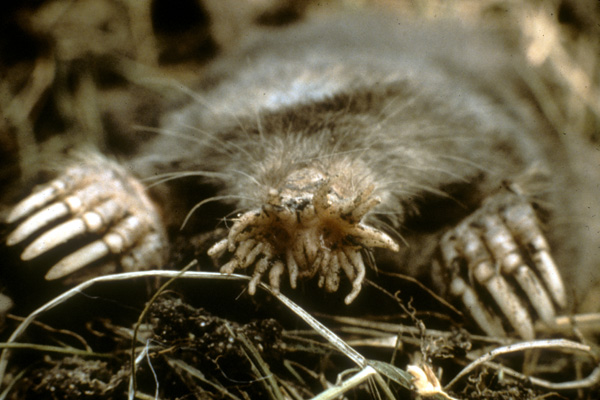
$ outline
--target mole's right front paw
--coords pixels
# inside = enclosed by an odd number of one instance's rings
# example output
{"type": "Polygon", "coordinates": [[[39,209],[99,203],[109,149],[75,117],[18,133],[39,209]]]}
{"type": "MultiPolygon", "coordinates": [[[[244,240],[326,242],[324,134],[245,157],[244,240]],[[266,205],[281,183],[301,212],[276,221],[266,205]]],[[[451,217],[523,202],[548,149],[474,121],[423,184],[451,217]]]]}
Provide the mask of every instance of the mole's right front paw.
{"type": "Polygon", "coordinates": [[[500,321],[484,302],[479,293],[487,291],[498,307],[501,316],[507,320],[522,338],[533,339],[535,334],[533,322],[537,317],[547,324],[554,324],[556,306],[563,309],[567,302],[565,289],[559,271],[550,254],[549,246],[543,234],[534,210],[526,198],[516,192],[507,190],[488,198],[481,208],[468,217],[443,236],[440,245],[443,262],[450,281],[450,293],[460,298],[473,318],[483,330],[492,335],[504,335],[504,330],[500,321]]]}
{"type": "Polygon", "coordinates": [[[159,213],[148,197],[142,185],[119,165],[98,156],[93,156],[73,164],[58,178],[42,187],[16,205],[7,219],[8,223],[19,223],[7,239],[7,246],[16,245],[30,238],[35,239],[22,251],[21,258],[27,260],[42,256],[51,250],[73,239],[87,235],[90,239],[83,247],[76,249],[48,270],[45,277],[49,280],[62,278],[88,265],[100,260],[109,261],[112,253],[120,263],[122,271],[130,271],[160,267],[166,260],[167,240],[159,213]]]}

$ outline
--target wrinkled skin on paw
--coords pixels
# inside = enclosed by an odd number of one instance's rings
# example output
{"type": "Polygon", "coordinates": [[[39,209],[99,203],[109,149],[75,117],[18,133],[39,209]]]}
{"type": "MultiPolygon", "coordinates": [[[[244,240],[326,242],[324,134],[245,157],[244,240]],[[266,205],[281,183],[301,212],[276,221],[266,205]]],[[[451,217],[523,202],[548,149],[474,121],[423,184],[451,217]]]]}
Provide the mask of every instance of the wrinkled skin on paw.
{"type": "Polygon", "coordinates": [[[560,273],[551,256],[549,246],[543,234],[534,210],[525,197],[510,190],[503,191],[487,199],[478,210],[443,235],[439,246],[442,260],[435,270],[443,269],[442,273],[448,280],[450,294],[460,299],[475,322],[489,335],[505,336],[502,324],[482,299],[481,293],[486,291],[496,304],[501,314],[523,339],[533,339],[535,335],[533,323],[538,318],[547,324],[552,324],[557,310],[565,307],[567,302],[565,289],[560,273]]]}
{"type": "Polygon", "coordinates": [[[95,155],[72,164],[56,179],[40,187],[14,207],[6,222],[15,226],[6,242],[8,246],[15,246],[33,239],[23,250],[21,257],[25,261],[39,257],[73,239],[86,235],[92,237],[90,242],[72,252],[48,269],[45,275],[46,280],[61,279],[81,270],[90,264],[100,261],[117,261],[121,271],[132,271],[160,267],[166,260],[168,245],[160,214],[148,197],[143,186],[116,163],[95,155]]]}

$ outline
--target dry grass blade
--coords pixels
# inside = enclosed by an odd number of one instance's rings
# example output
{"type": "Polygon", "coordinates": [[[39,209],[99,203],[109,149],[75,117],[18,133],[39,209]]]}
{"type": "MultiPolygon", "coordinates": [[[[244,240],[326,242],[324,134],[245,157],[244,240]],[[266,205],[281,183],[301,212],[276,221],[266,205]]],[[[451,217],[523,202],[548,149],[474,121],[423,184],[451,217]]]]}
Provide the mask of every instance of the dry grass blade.
{"type": "Polygon", "coordinates": [[[199,381],[213,388],[214,389],[225,398],[230,398],[233,400],[242,400],[242,399],[229,392],[226,388],[212,382],[206,378],[202,372],[190,365],[181,360],[176,359],[172,358],[167,358],[167,362],[173,367],[175,367],[185,372],[199,381]]]}
{"type": "Polygon", "coordinates": [[[42,345],[33,343],[28,343],[12,342],[10,343],[0,343],[0,348],[7,349],[28,349],[43,352],[65,354],[85,356],[95,357],[100,358],[112,358],[116,357],[112,354],[106,353],[98,353],[88,350],[83,350],[70,347],[63,347],[46,345],[42,345]]]}
{"type": "Polygon", "coordinates": [[[317,396],[314,397],[313,400],[330,400],[338,398],[351,389],[361,384],[369,379],[375,379],[381,389],[383,389],[388,399],[395,399],[394,395],[389,390],[386,383],[383,380],[377,371],[372,366],[366,366],[357,373],[341,383],[326,390],[317,396]]]}
{"type": "MultiPolygon", "coordinates": [[[[567,351],[576,351],[586,353],[592,358],[596,358],[590,346],[564,339],[555,339],[551,340],[544,340],[524,342],[496,348],[490,351],[473,362],[466,367],[447,384],[444,389],[449,389],[462,378],[479,366],[484,364],[500,355],[534,349],[549,348],[559,349],[567,351]]],[[[574,384],[568,384],[568,388],[579,388],[588,387],[589,383],[587,378],[581,381],[581,387],[574,384]]],[[[597,368],[589,377],[600,377],[597,368]]],[[[598,381],[596,378],[595,385],[598,381]]]]}
{"type": "Polygon", "coordinates": [[[285,398],[279,387],[279,384],[271,372],[269,366],[260,355],[258,350],[248,339],[243,333],[235,334],[230,326],[226,326],[230,333],[230,334],[242,343],[244,349],[244,353],[250,362],[252,370],[259,376],[262,376],[262,381],[266,390],[274,400],[282,400],[285,398]]]}

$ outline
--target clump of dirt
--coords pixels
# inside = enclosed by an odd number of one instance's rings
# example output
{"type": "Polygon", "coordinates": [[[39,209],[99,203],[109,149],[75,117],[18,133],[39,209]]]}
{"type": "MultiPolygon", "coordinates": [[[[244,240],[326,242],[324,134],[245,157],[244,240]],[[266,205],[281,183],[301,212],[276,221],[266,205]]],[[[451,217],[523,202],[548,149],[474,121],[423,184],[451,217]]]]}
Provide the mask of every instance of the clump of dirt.
{"type": "Polygon", "coordinates": [[[127,372],[126,368],[120,368],[113,363],[105,361],[85,359],[79,356],[70,356],[59,359],[45,357],[43,362],[25,375],[18,385],[16,390],[11,394],[11,398],[27,400],[50,398],[57,399],[79,399],[83,397],[90,399],[96,398],[109,399],[115,398],[115,393],[122,393],[126,392],[127,372]]]}
{"type": "MultiPolygon", "coordinates": [[[[160,393],[160,398],[179,398],[192,393],[198,398],[268,398],[270,389],[266,375],[272,370],[282,373],[284,357],[289,348],[283,340],[281,323],[269,318],[242,323],[214,316],[202,308],[196,308],[185,302],[182,298],[172,295],[159,297],[150,307],[146,323],[141,325],[137,339],[136,354],[143,354],[136,361],[136,390],[140,393],[160,393]]],[[[104,399],[119,399],[127,396],[131,373],[130,352],[132,329],[107,325],[115,337],[116,348],[112,352],[113,357],[101,360],[78,356],[45,356],[19,379],[10,395],[10,399],[78,399],[82,397],[104,399]]],[[[286,380],[291,387],[298,386],[282,375],[281,379],[286,380]]]]}
{"type": "Polygon", "coordinates": [[[483,399],[488,400],[528,399],[543,398],[544,396],[543,392],[534,389],[521,382],[522,383],[515,382],[514,380],[502,381],[496,372],[484,368],[480,373],[472,375],[467,378],[467,383],[459,395],[470,399],[477,400],[483,399]]]}
{"type": "Polygon", "coordinates": [[[153,334],[152,342],[158,341],[166,349],[160,353],[163,357],[179,360],[193,366],[207,376],[214,376],[225,388],[235,382],[252,381],[261,377],[252,375],[252,359],[249,355],[249,350],[256,350],[262,359],[269,365],[280,364],[286,346],[282,341],[282,326],[273,319],[254,320],[246,324],[242,324],[215,316],[200,308],[194,308],[179,298],[162,299],[155,303],[150,310],[149,319],[153,334]]]}

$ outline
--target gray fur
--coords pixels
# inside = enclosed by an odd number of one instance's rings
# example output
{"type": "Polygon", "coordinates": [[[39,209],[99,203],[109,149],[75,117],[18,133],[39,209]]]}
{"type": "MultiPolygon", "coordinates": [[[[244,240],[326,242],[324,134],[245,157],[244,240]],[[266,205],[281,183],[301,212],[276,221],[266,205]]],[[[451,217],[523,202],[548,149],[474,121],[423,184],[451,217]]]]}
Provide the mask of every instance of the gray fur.
{"type": "MultiPolygon", "coordinates": [[[[253,209],[263,203],[269,188],[282,184],[291,171],[315,164],[326,171],[349,165],[357,185],[372,181],[382,202],[368,218],[370,223],[387,231],[400,242],[407,242],[399,254],[378,254],[381,258],[414,275],[427,274],[440,234],[481,205],[481,201],[501,188],[504,182],[519,182],[539,209],[546,233],[568,283],[570,279],[570,267],[588,262],[577,257],[589,250],[580,241],[578,217],[581,206],[575,192],[580,179],[569,168],[569,155],[558,134],[539,111],[520,76],[527,67],[510,47],[492,38],[493,32],[476,32],[445,22],[432,27],[418,26],[376,16],[310,22],[257,40],[220,59],[205,75],[193,103],[164,117],[163,130],[194,138],[190,140],[164,134],[146,146],[132,164],[140,177],[167,171],[215,171],[219,175],[201,180],[217,187],[220,195],[240,198],[224,200],[239,210],[253,209]]],[[[192,205],[207,196],[200,192],[188,199],[192,205]]]]}

